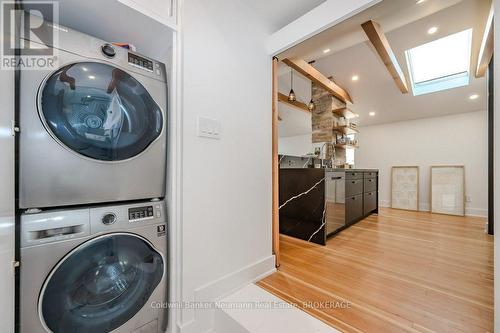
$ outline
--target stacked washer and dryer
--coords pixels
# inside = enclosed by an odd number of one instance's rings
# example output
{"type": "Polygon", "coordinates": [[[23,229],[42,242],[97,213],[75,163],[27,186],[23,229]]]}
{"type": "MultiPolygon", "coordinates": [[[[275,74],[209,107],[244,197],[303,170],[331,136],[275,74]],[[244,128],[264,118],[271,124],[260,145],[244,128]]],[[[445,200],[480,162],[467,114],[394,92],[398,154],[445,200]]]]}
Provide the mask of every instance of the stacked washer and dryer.
{"type": "Polygon", "coordinates": [[[165,64],[67,28],[58,27],[59,41],[53,45],[60,66],[54,70],[25,70],[20,77],[19,207],[22,211],[20,229],[20,332],[25,333],[132,332],[155,333],[166,331],[167,311],[159,306],[167,301],[168,276],[165,191],[167,132],[167,85],[165,64]]]}

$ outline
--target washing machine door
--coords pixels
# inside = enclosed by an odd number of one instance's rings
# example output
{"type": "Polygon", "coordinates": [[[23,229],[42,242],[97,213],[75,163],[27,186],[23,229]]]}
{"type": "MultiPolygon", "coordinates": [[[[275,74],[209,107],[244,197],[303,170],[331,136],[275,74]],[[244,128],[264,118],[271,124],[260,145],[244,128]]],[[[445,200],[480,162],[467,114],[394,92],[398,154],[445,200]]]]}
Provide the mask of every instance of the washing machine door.
{"type": "Polygon", "coordinates": [[[101,236],[82,244],[63,258],[50,274],[43,285],[38,304],[41,320],[48,330],[55,333],[67,333],[110,332],[124,324],[146,305],[147,301],[163,277],[165,264],[161,255],[152,246],[147,240],[133,234],[122,233],[101,236]]]}
{"type": "Polygon", "coordinates": [[[129,74],[121,69],[108,64],[96,62],[80,62],[64,66],[46,78],[40,87],[38,97],[38,110],[45,127],[55,140],[72,151],[93,159],[105,161],[116,161],[128,159],[138,155],[160,136],[163,126],[163,120],[162,111],[143,85],[129,74]]]}

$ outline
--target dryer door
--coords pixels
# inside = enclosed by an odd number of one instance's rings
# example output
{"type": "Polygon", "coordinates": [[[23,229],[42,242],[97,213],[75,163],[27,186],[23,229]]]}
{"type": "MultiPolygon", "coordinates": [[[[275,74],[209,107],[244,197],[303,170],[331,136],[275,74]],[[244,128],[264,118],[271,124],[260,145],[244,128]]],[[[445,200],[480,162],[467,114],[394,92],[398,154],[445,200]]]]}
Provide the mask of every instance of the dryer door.
{"type": "Polygon", "coordinates": [[[80,332],[110,332],[124,324],[145,306],[149,298],[163,277],[165,264],[161,255],[143,238],[132,234],[122,233],[117,233],[98,237],[84,243],[65,256],[52,271],[43,285],[38,304],[41,319],[46,328],[55,333],[80,332]]]}
{"type": "Polygon", "coordinates": [[[156,139],[160,136],[163,126],[162,111],[142,84],[125,71],[107,64],[95,62],[79,62],[62,67],[47,78],[41,86],[39,92],[38,110],[45,127],[54,138],[62,145],[77,153],[93,159],[108,161],[117,161],[131,158],[141,153],[156,139]]]}

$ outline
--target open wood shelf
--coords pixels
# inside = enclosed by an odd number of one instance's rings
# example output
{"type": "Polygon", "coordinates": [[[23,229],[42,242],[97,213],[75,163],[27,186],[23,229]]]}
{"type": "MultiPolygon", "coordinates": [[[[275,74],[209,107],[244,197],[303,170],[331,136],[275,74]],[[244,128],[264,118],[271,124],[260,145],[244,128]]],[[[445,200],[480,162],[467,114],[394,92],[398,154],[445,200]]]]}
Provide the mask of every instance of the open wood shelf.
{"type": "Polygon", "coordinates": [[[334,109],[333,112],[335,115],[346,118],[346,119],[350,119],[358,117],[358,114],[357,114],[348,108],[340,108],[338,109],[334,109]]]}
{"type": "Polygon", "coordinates": [[[348,144],[335,144],[335,148],[344,149],[356,149],[360,147],[354,145],[348,144]]]}
{"type": "Polygon", "coordinates": [[[333,130],[334,132],[338,132],[346,135],[353,134],[357,134],[359,133],[357,129],[354,129],[348,126],[337,126],[339,127],[334,127],[333,130]]]}

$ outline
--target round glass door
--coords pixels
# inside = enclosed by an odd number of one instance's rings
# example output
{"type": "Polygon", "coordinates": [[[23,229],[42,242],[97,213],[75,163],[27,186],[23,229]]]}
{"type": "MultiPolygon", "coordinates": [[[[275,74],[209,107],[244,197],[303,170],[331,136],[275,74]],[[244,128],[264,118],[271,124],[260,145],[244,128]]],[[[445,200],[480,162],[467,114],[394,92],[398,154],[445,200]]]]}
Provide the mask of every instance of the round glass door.
{"type": "Polygon", "coordinates": [[[61,261],[45,283],[40,296],[39,305],[42,316],[46,326],[54,333],[81,332],[109,332],[121,326],[137,313],[144,306],[162,278],[164,270],[164,263],[161,255],[152,248],[143,238],[130,234],[118,234],[101,237],[91,240],[81,245],[61,261]]]}
{"type": "Polygon", "coordinates": [[[39,113],[47,129],[61,144],[78,153],[90,158],[106,161],[117,161],[134,157],[146,149],[161,133],[163,125],[162,111],[142,84],[123,70],[106,64],[93,62],[82,62],[64,66],[49,76],[40,91],[39,113]]]}

